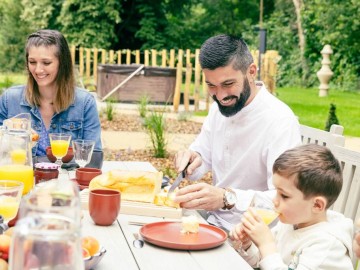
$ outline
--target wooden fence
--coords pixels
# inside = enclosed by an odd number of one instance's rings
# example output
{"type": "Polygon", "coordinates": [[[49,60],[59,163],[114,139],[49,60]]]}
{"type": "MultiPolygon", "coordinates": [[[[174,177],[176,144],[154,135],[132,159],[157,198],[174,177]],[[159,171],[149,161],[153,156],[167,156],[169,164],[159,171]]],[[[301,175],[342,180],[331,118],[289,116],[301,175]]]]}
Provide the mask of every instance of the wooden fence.
{"type": "MultiPolygon", "coordinates": [[[[113,50],[107,51],[103,49],[91,48],[77,48],[72,45],[71,50],[72,61],[74,65],[76,64],[80,78],[88,85],[97,85],[97,68],[98,64],[142,64],[146,66],[152,66],[177,68],[176,82],[175,86],[173,102],[174,109],[177,113],[179,107],[181,94],[183,95],[183,99],[185,111],[189,111],[191,100],[194,104],[194,111],[199,110],[199,103],[201,99],[206,101],[206,110],[208,110],[211,101],[207,93],[206,86],[199,62],[199,48],[192,52],[190,49],[184,50],[180,49],[175,52],[175,49],[158,51],[156,50],[146,50],[142,51],[138,50],[132,51],[128,49],[116,51],[113,50]]],[[[274,93],[276,86],[277,63],[280,58],[277,51],[269,50],[261,56],[262,63],[261,68],[261,80],[264,81],[270,92],[274,93]]],[[[254,58],[254,62],[258,64],[259,51],[251,51],[254,58]]]]}

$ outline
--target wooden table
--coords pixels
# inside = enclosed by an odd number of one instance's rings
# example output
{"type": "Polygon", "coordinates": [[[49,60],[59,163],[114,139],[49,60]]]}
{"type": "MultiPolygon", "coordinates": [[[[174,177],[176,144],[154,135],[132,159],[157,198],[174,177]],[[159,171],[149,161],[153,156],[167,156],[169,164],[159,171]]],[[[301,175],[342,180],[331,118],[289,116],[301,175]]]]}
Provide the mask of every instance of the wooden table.
{"type": "MultiPolygon", "coordinates": [[[[252,269],[234,250],[227,242],[220,246],[212,249],[195,251],[174,250],[160,247],[147,243],[140,249],[135,248],[132,243],[134,239],[133,233],[138,232],[141,226],[129,224],[131,222],[149,223],[168,219],[153,217],[120,214],[113,225],[104,227],[95,225],[89,215],[88,211],[84,211],[84,217],[82,221],[82,234],[95,236],[106,249],[107,251],[102,260],[95,269],[98,270],[107,270],[124,269],[129,270],[133,269],[150,270],[158,270],[187,269],[191,270],[232,269],[250,270],[252,269]]],[[[116,168],[120,169],[139,170],[146,170],[153,171],[154,169],[150,163],[146,162],[104,162],[103,171],[116,168]]],[[[188,215],[189,213],[198,215],[196,211],[184,210],[184,214],[188,215]]]]}

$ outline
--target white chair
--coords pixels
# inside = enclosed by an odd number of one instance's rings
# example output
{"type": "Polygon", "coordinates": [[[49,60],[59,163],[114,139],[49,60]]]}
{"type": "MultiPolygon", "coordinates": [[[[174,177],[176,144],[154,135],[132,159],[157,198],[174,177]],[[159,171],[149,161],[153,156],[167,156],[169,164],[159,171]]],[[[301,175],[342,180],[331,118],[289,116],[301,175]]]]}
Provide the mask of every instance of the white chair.
{"type": "Polygon", "coordinates": [[[329,132],[315,128],[304,125],[300,125],[300,129],[302,144],[307,144],[311,143],[326,146],[330,148],[334,145],[344,146],[345,144],[345,137],[341,134],[343,134],[344,129],[342,126],[338,125],[332,125],[329,132]]]}
{"type": "Polygon", "coordinates": [[[332,207],[333,210],[343,213],[347,217],[352,218],[355,222],[360,216],[360,211],[359,207],[360,197],[360,152],[355,151],[339,146],[334,145],[331,149],[336,158],[338,159],[341,164],[342,169],[343,173],[343,185],[342,190],[338,198],[332,207]]]}

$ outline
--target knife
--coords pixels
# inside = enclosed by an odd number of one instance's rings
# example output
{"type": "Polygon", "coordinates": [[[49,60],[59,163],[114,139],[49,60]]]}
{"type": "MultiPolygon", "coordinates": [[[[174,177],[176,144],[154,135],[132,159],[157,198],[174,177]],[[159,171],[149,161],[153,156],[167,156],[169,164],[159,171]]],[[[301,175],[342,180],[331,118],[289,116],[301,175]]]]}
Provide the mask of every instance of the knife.
{"type": "Polygon", "coordinates": [[[176,179],[173,183],[168,191],[167,199],[168,198],[169,198],[174,191],[179,185],[181,181],[185,178],[186,174],[186,171],[189,165],[190,165],[190,161],[186,166],[183,171],[180,172],[176,179]]]}

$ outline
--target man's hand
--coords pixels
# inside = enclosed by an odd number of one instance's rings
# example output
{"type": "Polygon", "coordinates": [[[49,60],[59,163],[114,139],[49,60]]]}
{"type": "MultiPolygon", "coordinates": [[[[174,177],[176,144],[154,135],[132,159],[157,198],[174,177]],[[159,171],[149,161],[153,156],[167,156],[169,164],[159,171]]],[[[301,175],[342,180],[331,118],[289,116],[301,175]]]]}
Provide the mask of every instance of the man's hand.
{"type": "Polygon", "coordinates": [[[357,258],[360,258],[360,234],[358,231],[355,235],[353,243],[353,246],[354,252],[357,258]]]}
{"type": "Polygon", "coordinates": [[[212,211],[217,210],[223,207],[224,205],[223,201],[223,197],[225,190],[205,183],[200,183],[196,184],[192,184],[181,189],[177,192],[173,202],[180,203],[181,208],[192,209],[203,209],[208,211],[212,211]]]}
{"type": "Polygon", "coordinates": [[[185,168],[188,164],[190,161],[190,163],[187,169],[186,174],[191,175],[195,169],[199,167],[202,163],[202,159],[199,153],[189,150],[185,150],[187,151],[179,151],[175,156],[174,164],[177,171],[179,173],[185,169],[185,168]]]}
{"type": "Polygon", "coordinates": [[[242,221],[244,231],[248,235],[258,248],[263,258],[271,254],[276,252],[276,246],[274,238],[270,229],[264,222],[261,218],[255,211],[255,210],[249,207],[249,210],[243,214],[242,221]]]}

